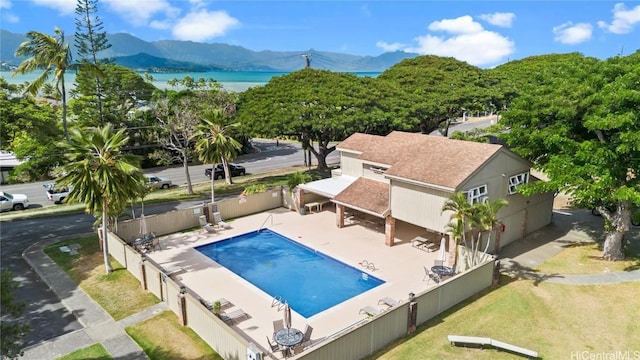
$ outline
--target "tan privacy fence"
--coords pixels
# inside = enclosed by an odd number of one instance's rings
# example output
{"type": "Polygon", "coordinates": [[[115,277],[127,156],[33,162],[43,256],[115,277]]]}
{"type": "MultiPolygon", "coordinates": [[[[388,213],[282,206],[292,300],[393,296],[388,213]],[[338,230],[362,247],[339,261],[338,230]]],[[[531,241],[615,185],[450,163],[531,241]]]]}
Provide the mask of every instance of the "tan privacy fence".
{"type": "MultiPolygon", "coordinates": [[[[430,288],[423,293],[416,294],[412,302],[404,302],[380,314],[361,321],[325,338],[291,359],[360,359],[372,354],[407,333],[410,326],[418,326],[471,296],[491,286],[495,262],[491,259],[476,267],[430,288]],[[409,310],[412,306],[416,312],[416,324],[410,324],[409,310]]],[[[109,253],[118,261],[152,293],[167,304],[171,310],[204,340],[210,346],[225,359],[248,359],[248,353],[261,352],[248,340],[217,317],[200,302],[199,297],[172,277],[170,269],[164,269],[133,249],[129,240],[139,236],[139,219],[119,223],[117,234],[110,233],[108,237],[109,253]]],[[[293,210],[293,200],[287,189],[277,189],[249,196],[226,199],[216,203],[218,212],[226,219],[257,213],[283,206],[293,210]]],[[[198,216],[212,212],[211,203],[207,207],[201,206],[146,217],[147,227],[159,236],[199,226],[198,216]]],[[[262,359],[269,358],[264,353],[262,359]]]]}

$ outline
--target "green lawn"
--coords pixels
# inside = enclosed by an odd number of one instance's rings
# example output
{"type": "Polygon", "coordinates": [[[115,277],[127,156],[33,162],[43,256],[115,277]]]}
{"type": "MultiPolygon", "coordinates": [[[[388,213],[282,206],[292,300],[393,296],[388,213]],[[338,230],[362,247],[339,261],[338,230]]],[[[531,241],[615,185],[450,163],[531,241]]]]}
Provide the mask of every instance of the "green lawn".
{"type": "Polygon", "coordinates": [[[93,345],[76,351],[61,357],[55,359],[58,360],[85,360],[89,359],[94,360],[109,360],[114,359],[110,355],[104,348],[101,344],[95,344],[93,345]]]}
{"type": "Polygon", "coordinates": [[[403,338],[367,359],[396,359],[400,360],[423,359],[517,359],[513,354],[492,349],[480,349],[453,347],[447,341],[448,334],[488,337],[537,351],[542,359],[571,359],[571,351],[585,351],[598,352],[620,350],[640,350],[640,313],[636,296],[640,293],[640,282],[597,286],[577,286],[542,283],[535,285],[534,281],[513,279],[502,275],[500,287],[492,291],[483,293],[459,305],[421,326],[415,334],[403,338]]]}
{"type": "Polygon", "coordinates": [[[114,270],[110,275],[105,274],[104,263],[97,236],[89,236],[87,237],[65,240],[45,248],[45,253],[57,263],[71,278],[76,283],[116,320],[125,318],[159,302],[159,299],[149,292],[142,289],[139,281],[118,263],[113,260],[111,264],[114,270]],[[76,256],[60,250],[60,246],[71,246],[77,243],[80,247],[76,256]]]}
{"type": "Polygon", "coordinates": [[[197,359],[224,360],[212,349],[192,330],[179,324],[177,316],[172,311],[166,311],[149,319],[126,328],[126,332],[141,346],[146,354],[153,360],[197,359]]]}

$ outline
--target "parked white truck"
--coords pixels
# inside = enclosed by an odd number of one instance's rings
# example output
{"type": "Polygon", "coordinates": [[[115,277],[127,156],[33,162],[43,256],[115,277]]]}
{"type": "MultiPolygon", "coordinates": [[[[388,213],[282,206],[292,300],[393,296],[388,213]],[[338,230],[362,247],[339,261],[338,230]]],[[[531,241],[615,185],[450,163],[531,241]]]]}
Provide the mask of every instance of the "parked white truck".
{"type": "Polygon", "coordinates": [[[65,198],[69,195],[71,189],[64,187],[56,186],[55,182],[50,184],[44,184],[43,187],[45,187],[48,200],[52,201],[56,204],[59,204],[63,202],[65,198]]]}

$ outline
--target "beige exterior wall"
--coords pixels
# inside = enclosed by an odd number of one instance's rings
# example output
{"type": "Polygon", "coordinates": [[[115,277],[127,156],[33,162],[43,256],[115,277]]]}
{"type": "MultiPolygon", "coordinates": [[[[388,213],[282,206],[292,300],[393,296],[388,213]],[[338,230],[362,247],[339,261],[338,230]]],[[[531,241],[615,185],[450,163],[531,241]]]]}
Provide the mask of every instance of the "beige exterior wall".
{"type": "Polygon", "coordinates": [[[363,170],[362,161],[358,159],[358,155],[350,153],[345,152],[341,152],[340,160],[340,164],[342,171],[342,175],[346,175],[350,176],[357,177],[363,176],[363,170]]]}
{"type": "Polygon", "coordinates": [[[391,182],[384,176],[384,172],[381,172],[377,169],[381,169],[382,167],[374,165],[368,164],[363,164],[363,177],[379,181],[386,183],[387,183],[391,182]]]}
{"type": "Polygon", "coordinates": [[[488,185],[488,194],[490,199],[502,198],[506,198],[508,194],[508,189],[509,177],[521,173],[529,171],[530,164],[525,160],[516,156],[516,155],[506,151],[501,151],[467,180],[460,185],[459,190],[463,192],[472,188],[486,184],[488,185]]]}
{"type": "Polygon", "coordinates": [[[438,232],[443,232],[445,227],[450,221],[450,216],[449,212],[441,213],[442,206],[450,196],[452,194],[445,191],[392,180],[391,183],[391,196],[390,200],[391,214],[394,218],[428,229],[438,232]]]}

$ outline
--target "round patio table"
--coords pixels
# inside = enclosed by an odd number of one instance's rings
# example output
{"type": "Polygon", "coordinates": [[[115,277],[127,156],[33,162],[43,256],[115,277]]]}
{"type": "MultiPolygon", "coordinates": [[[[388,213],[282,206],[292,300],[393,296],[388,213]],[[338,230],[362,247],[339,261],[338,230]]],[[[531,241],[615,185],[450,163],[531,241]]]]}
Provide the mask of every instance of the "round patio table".
{"type": "Polygon", "coordinates": [[[443,276],[453,276],[454,274],[454,272],[452,268],[445,266],[433,266],[431,269],[431,271],[437,274],[442,277],[443,276]]]}
{"type": "Polygon", "coordinates": [[[298,344],[302,342],[303,337],[303,333],[299,330],[294,328],[283,328],[274,333],[274,339],[279,345],[290,347],[298,344]]]}

